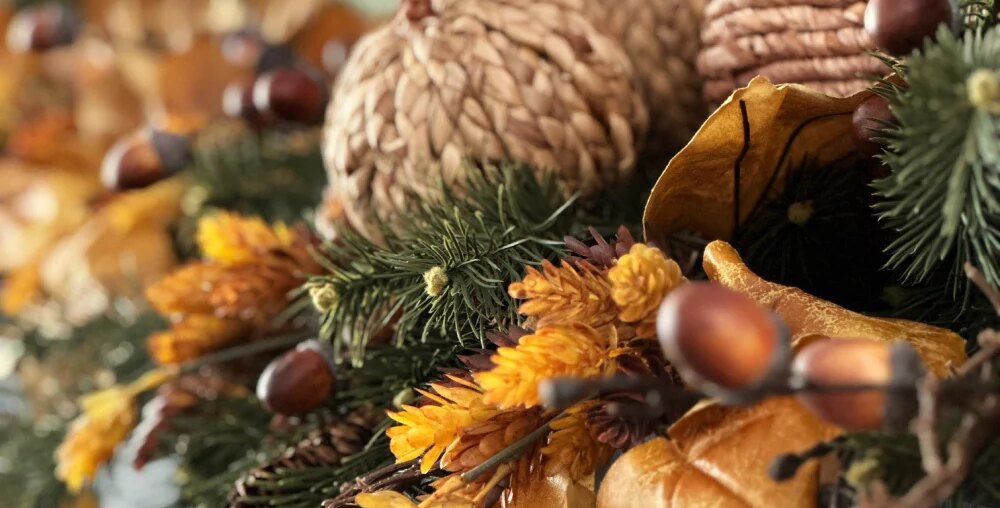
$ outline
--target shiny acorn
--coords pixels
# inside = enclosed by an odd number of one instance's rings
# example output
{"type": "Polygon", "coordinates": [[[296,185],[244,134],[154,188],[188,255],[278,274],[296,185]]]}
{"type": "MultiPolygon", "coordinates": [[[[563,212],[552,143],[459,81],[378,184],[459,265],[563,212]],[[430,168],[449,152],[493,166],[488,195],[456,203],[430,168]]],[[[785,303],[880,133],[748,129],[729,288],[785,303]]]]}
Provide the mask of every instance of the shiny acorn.
{"type": "Polygon", "coordinates": [[[882,144],[872,138],[880,137],[880,131],[886,128],[893,120],[893,115],[889,108],[888,101],[880,95],[874,94],[858,105],[853,113],[852,120],[852,133],[860,152],[869,157],[882,153],[882,144]]]}
{"type": "Polygon", "coordinates": [[[18,10],[10,20],[7,29],[7,44],[9,49],[15,52],[42,52],[54,48],[71,44],[76,38],[80,30],[81,21],[74,11],[59,3],[49,3],[36,6],[25,7],[18,10]]]}
{"type": "Polygon", "coordinates": [[[254,108],[263,114],[285,121],[313,125],[321,123],[326,108],[327,98],[326,90],[321,82],[302,70],[294,68],[282,68],[267,72],[259,76],[253,85],[252,98],[254,108]]]}
{"type": "Polygon", "coordinates": [[[829,422],[849,430],[877,430],[882,427],[887,400],[885,390],[879,389],[839,392],[828,392],[821,388],[849,385],[887,385],[892,379],[890,342],[862,339],[834,339],[817,341],[803,348],[792,362],[792,375],[794,380],[804,387],[796,395],[797,399],[813,413],[829,422]],[[809,386],[817,386],[819,390],[810,390],[809,386]]]}
{"type": "Polygon", "coordinates": [[[148,127],[132,133],[121,139],[110,148],[103,159],[101,167],[101,181],[106,187],[113,190],[127,190],[145,187],[174,175],[186,165],[190,152],[190,142],[186,136],[166,132],[148,127]]]}
{"type": "Polygon", "coordinates": [[[257,397],[268,410],[274,413],[289,416],[304,414],[317,409],[334,393],[336,382],[333,369],[325,345],[316,340],[310,340],[299,344],[295,349],[288,351],[271,361],[259,377],[256,389],[257,397]]]}
{"type": "Polygon", "coordinates": [[[920,47],[926,37],[932,37],[941,24],[950,24],[952,20],[952,9],[949,0],[870,0],[866,7],[864,17],[864,28],[879,50],[894,56],[903,56],[920,47]]]}
{"type": "Polygon", "coordinates": [[[669,294],[662,303],[657,318],[657,335],[667,357],[688,383],[710,395],[725,399],[747,402],[753,399],[752,395],[770,381],[783,379],[786,372],[789,353],[787,334],[782,323],[767,309],[746,296],[713,282],[692,282],[683,285],[669,294]]]}

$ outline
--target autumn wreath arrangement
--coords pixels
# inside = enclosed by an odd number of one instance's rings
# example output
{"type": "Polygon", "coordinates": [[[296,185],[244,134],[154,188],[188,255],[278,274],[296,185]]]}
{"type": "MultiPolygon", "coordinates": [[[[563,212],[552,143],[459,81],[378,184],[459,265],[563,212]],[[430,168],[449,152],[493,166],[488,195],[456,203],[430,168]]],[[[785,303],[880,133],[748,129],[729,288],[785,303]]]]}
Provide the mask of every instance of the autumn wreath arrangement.
{"type": "Polygon", "coordinates": [[[366,2],[81,1],[3,6],[0,135],[0,270],[3,274],[0,367],[0,488],[13,506],[452,507],[976,507],[1000,504],[999,438],[1000,188],[1000,16],[992,1],[896,0],[813,2],[754,0],[403,0],[381,11],[366,2]]]}

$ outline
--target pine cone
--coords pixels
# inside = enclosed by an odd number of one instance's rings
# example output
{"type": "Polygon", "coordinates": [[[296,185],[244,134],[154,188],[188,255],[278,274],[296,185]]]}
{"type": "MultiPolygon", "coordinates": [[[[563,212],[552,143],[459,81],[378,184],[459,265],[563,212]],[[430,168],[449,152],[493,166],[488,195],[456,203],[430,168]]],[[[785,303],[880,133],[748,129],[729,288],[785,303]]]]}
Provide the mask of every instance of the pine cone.
{"type": "Polygon", "coordinates": [[[888,71],[881,61],[866,52],[873,46],[863,27],[863,19],[866,1],[852,0],[710,0],[706,7],[701,36],[703,47],[698,57],[698,70],[705,79],[704,96],[710,103],[719,104],[735,89],[746,85],[755,75],[762,75],[775,83],[801,83],[833,96],[848,96],[871,85],[871,77],[884,75],[888,71]]]}
{"type": "Polygon", "coordinates": [[[315,467],[339,465],[344,458],[361,451],[372,435],[372,430],[381,418],[381,413],[368,407],[363,407],[330,423],[326,428],[313,431],[303,440],[285,450],[282,454],[252,470],[237,480],[229,496],[229,508],[244,508],[258,505],[245,500],[262,496],[274,495],[267,488],[259,486],[257,482],[270,480],[279,475],[277,471],[290,469],[295,470],[315,467]]]}
{"type": "Polygon", "coordinates": [[[696,70],[695,62],[701,45],[699,35],[705,0],[600,0],[589,4],[583,10],[589,14],[592,22],[621,43],[631,59],[650,111],[651,129],[655,142],[685,143],[704,120],[705,108],[701,96],[702,79],[696,70]]]}
{"type": "Polygon", "coordinates": [[[344,68],[327,112],[324,153],[329,179],[328,200],[340,200],[347,225],[370,237],[378,236],[372,225],[377,214],[389,218],[404,208],[409,195],[433,188],[437,178],[435,167],[439,164],[446,182],[455,182],[466,169],[465,158],[477,162],[518,161],[557,175],[569,191],[593,192],[628,175],[636,162],[637,148],[645,137],[649,115],[635,85],[635,75],[623,47],[590,23],[581,3],[573,5],[563,0],[404,0],[394,20],[360,40],[344,68]]]}

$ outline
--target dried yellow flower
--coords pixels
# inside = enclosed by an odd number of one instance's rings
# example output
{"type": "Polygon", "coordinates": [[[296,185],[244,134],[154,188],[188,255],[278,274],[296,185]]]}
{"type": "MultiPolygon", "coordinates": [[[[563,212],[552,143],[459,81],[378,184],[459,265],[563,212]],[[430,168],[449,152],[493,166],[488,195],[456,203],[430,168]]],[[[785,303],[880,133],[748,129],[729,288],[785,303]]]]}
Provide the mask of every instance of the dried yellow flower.
{"type": "Polygon", "coordinates": [[[539,405],[539,384],[546,379],[561,376],[588,377],[601,375],[607,369],[607,349],[610,342],[592,327],[578,324],[574,325],[543,327],[521,338],[517,346],[499,348],[492,358],[495,367],[488,371],[476,373],[474,377],[483,391],[485,400],[503,409],[517,406],[532,407],[539,405]]]}
{"type": "Polygon", "coordinates": [[[199,220],[196,239],[204,258],[226,264],[233,264],[254,261],[266,252],[290,247],[294,240],[294,233],[281,223],[272,227],[258,217],[244,217],[236,214],[224,212],[199,220]]]}
{"type": "Polygon", "coordinates": [[[656,313],[664,297],[684,280],[679,265],[674,261],[668,258],[659,249],[637,242],[628,253],[620,258],[615,266],[609,270],[608,277],[611,282],[611,295],[619,310],[618,317],[623,321],[629,323],[639,323],[637,334],[641,336],[649,336],[654,330],[656,313]]]}
{"type": "Polygon", "coordinates": [[[56,477],[65,482],[71,491],[76,492],[92,479],[98,468],[109,460],[118,444],[123,441],[136,425],[137,413],[134,399],[143,392],[158,386],[173,377],[175,371],[161,368],[149,372],[136,381],[126,386],[117,386],[85,396],[80,402],[82,413],[72,424],[63,442],[56,451],[57,462],[56,477]]]}
{"type": "Polygon", "coordinates": [[[575,480],[581,480],[593,474],[597,467],[608,462],[613,451],[611,447],[594,438],[588,427],[587,420],[588,411],[598,402],[588,401],[573,406],[550,424],[552,431],[549,435],[547,444],[541,451],[545,461],[545,475],[552,476],[567,473],[575,480]]]}
{"type": "Polygon", "coordinates": [[[616,318],[617,310],[611,296],[611,285],[605,273],[584,260],[571,264],[564,261],[559,268],[544,260],[541,271],[528,266],[524,280],[510,284],[509,293],[513,298],[527,300],[518,308],[521,314],[536,318],[538,327],[554,324],[583,323],[595,328],[600,328],[612,322],[616,318]]]}
{"type": "Polygon", "coordinates": [[[421,457],[421,472],[426,473],[434,466],[452,443],[458,438],[462,431],[476,423],[488,420],[500,412],[485,403],[481,392],[472,384],[450,376],[448,377],[459,386],[449,386],[435,383],[430,385],[431,391],[416,390],[421,394],[430,399],[431,403],[418,407],[403,404],[401,411],[388,413],[388,417],[401,424],[387,430],[386,434],[390,439],[390,449],[400,463],[421,457]]]}
{"type": "Polygon", "coordinates": [[[173,324],[170,330],[150,337],[149,346],[154,358],[161,363],[175,363],[195,358],[230,345],[254,329],[267,328],[288,305],[288,295],[302,284],[307,274],[318,273],[321,269],[308,249],[316,240],[307,229],[291,229],[279,224],[272,228],[259,219],[224,213],[200,220],[197,239],[208,261],[192,263],[175,271],[147,289],[147,298],[159,312],[171,318],[173,324]]]}

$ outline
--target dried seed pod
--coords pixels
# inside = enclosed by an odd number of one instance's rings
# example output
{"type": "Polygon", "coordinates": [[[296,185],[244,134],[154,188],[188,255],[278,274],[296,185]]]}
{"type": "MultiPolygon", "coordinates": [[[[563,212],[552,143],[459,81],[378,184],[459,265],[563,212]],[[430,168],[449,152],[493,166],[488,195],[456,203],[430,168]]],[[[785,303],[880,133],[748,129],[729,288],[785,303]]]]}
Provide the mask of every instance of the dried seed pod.
{"type": "Polygon", "coordinates": [[[888,73],[889,69],[877,58],[867,53],[874,46],[863,26],[865,0],[816,3],[808,0],[708,0],[701,35],[703,47],[698,57],[698,70],[705,80],[704,97],[712,103],[719,104],[735,89],[746,85],[755,76],[762,75],[774,83],[801,83],[833,96],[848,96],[869,87],[871,77],[888,73]]]}
{"type": "Polygon", "coordinates": [[[274,359],[265,369],[258,380],[257,389],[257,396],[269,411],[284,415],[296,415],[310,412],[320,407],[335,389],[335,379],[332,366],[322,344],[314,339],[300,344],[294,349],[274,359]]]}
{"type": "Polygon", "coordinates": [[[933,36],[939,25],[952,23],[952,8],[949,0],[870,0],[865,11],[864,27],[878,49],[895,56],[902,56],[921,46],[925,38],[933,36]]]}
{"type": "Polygon", "coordinates": [[[324,152],[330,183],[327,199],[341,201],[348,226],[370,237],[377,237],[373,214],[390,218],[405,209],[407,196],[435,187],[439,165],[447,182],[455,181],[466,168],[465,159],[479,162],[518,161],[557,175],[569,191],[594,192],[629,175],[636,160],[638,147],[645,136],[648,118],[630,61],[619,43],[594,26],[580,4],[555,0],[405,0],[390,23],[359,40],[343,68],[327,112],[324,152]]]}
{"type": "Polygon", "coordinates": [[[121,139],[109,149],[101,165],[101,181],[107,188],[115,190],[127,190],[145,187],[171,176],[184,167],[188,160],[190,149],[190,142],[187,137],[150,128],[144,128],[121,139]]]}
{"type": "Polygon", "coordinates": [[[280,68],[266,73],[258,77],[253,86],[252,93],[253,106],[258,112],[286,121],[307,124],[315,124],[321,122],[327,100],[325,91],[319,81],[302,70],[294,68],[280,68]]]}
{"type": "MultiPolygon", "coordinates": [[[[862,339],[831,339],[815,342],[807,346],[797,355],[792,364],[792,375],[802,383],[821,387],[839,385],[885,385],[891,381],[890,342],[862,339]]],[[[885,414],[886,400],[885,391],[881,389],[861,390],[836,393],[807,390],[797,394],[797,399],[818,416],[845,429],[856,430],[877,430],[881,428],[885,414]]]]}
{"type": "Polygon", "coordinates": [[[711,282],[691,282],[681,286],[669,294],[664,300],[657,319],[657,333],[666,356],[688,383],[713,395],[727,398],[727,392],[752,392],[768,381],[782,376],[786,370],[789,348],[786,335],[779,323],[768,310],[746,296],[711,282]]]}
{"type": "Polygon", "coordinates": [[[867,156],[872,156],[882,152],[882,145],[872,138],[879,137],[879,131],[885,129],[893,117],[886,99],[879,95],[874,95],[858,105],[852,116],[853,135],[860,151],[867,156]]]}

